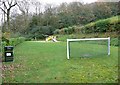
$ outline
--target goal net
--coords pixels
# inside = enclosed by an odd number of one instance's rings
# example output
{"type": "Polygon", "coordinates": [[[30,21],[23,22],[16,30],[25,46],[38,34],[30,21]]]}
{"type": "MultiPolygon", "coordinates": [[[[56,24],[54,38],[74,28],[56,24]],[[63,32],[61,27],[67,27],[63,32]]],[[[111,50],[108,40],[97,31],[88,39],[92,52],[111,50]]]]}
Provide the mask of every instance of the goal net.
{"type": "Polygon", "coordinates": [[[78,39],[67,39],[67,59],[69,59],[71,57],[99,57],[105,55],[110,55],[110,37],[106,38],[92,38],[78,39]]]}

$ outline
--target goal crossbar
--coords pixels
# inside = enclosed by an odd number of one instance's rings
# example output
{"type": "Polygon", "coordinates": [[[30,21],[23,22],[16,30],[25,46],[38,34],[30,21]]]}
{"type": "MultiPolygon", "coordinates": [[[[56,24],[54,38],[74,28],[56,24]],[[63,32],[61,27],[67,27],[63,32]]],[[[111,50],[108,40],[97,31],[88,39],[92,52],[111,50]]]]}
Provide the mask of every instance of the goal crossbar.
{"type": "Polygon", "coordinates": [[[70,42],[82,41],[86,41],[99,40],[108,40],[108,55],[110,55],[110,37],[106,38],[91,38],[79,39],[67,39],[67,59],[69,59],[70,55],[70,42]]]}

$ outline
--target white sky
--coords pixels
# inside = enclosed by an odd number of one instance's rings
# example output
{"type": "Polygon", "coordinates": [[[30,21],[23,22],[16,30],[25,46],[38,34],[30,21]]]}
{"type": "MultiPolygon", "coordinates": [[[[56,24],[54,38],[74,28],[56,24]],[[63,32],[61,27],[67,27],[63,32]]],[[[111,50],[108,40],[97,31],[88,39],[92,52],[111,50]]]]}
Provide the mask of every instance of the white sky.
{"type": "Polygon", "coordinates": [[[96,1],[98,0],[36,0],[39,1],[42,3],[57,4],[57,5],[64,2],[68,2],[66,3],[77,1],[78,2],[91,3],[96,1]]]}
{"type": "Polygon", "coordinates": [[[98,1],[101,2],[119,2],[120,0],[36,0],[41,2],[44,3],[57,4],[59,4],[63,2],[68,2],[66,3],[77,1],[77,2],[90,3],[98,1]]]}

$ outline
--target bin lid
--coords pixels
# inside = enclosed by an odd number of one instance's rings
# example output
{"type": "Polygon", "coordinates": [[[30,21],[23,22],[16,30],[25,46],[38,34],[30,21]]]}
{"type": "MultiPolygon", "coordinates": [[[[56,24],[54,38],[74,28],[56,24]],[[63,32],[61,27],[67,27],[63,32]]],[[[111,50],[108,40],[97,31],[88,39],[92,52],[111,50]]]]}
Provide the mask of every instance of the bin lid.
{"type": "Polygon", "coordinates": [[[4,49],[7,50],[13,50],[13,46],[5,46],[4,49]]]}

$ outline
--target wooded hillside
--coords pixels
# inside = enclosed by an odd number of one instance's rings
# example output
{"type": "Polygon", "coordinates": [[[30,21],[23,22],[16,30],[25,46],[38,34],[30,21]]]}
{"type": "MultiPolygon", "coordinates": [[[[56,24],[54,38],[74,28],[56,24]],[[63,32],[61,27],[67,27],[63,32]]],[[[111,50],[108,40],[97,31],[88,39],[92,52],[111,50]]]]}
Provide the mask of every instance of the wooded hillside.
{"type": "MultiPolygon", "coordinates": [[[[53,35],[56,30],[59,30],[64,28],[68,28],[73,26],[77,26],[82,28],[82,30],[88,33],[94,32],[98,32],[98,31],[102,32],[111,31],[118,31],[119,29],[118,25],[116,26],[116,24],[112,23],[112,27],[108,27],[107,23],[109,22],[109,19],[101,22],[97,20],[106,19],[115,16],[119,15],[118,10],[119,10],[117,2],[97,2],[89,4],[85,4],[78,2],[65,3],[59,4],[61,5],[56,6],[49,4],[48,4],[44,7],[44,11],[41,11],[41,5],[40,3],[36,5],[37,2],[35,1],[31,2],[26,0],[25,1],[19,2],[17,2],[19,8],[22,13],[23,14],[19,14],[17,13],[15,14],[11,14],[10,19],[10,27],[12,37],[22,36],[33,39],[37,38],[38,39],[42,39],[49,35],[53,35]],[[29,11],[29,4],[33,4],[36,9],[35,13],[31,14],[29,11]],[[95,25],[93,27],[93,24],[94,23],[95,25]],[[117,28],[114,28],[115,25],[117,28]],[[95,24],[94,22],[97,21],[95,24]],[[26,4],[26,5],[24,4],[25,2],[26,4]],[[98,29],[101,28],[103,29],[98,29]],[[88,24],[89,23],[91,24],[88,24]]],[[[6,27],[6,23],[4,22],[2,25],[3,33],[7,31],[6,27]]],[[[118,17],[115,17],[115,21],[116,19],[118,17]]],[[[114,23],[114,20],[113,21],[114,23]]]]}

